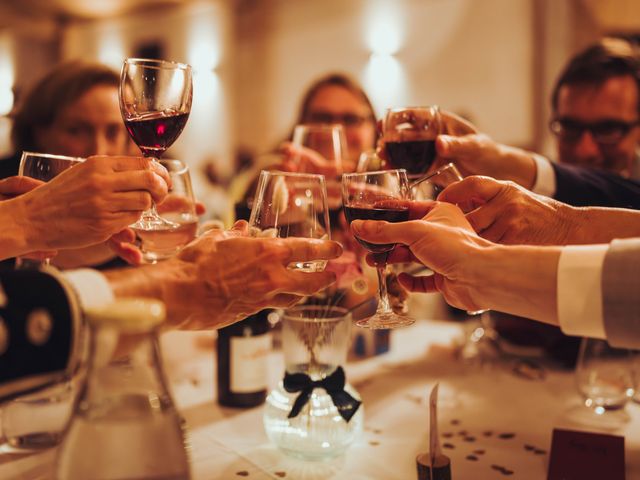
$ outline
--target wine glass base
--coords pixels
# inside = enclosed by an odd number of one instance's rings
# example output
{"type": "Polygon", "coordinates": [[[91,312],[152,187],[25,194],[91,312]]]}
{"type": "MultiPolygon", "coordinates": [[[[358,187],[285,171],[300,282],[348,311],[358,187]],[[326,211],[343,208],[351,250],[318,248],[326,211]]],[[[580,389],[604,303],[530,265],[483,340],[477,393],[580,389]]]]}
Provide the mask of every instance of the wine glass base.
{"type": "Polygon", "coordinates": [[[365,319],[359,320],[356,324],[358,327],[370,329],[394,329],[409,326],[415,323],[415,319],[408,316],[391,312],[389,313],[377,313],[373,316],[365,319]]]}

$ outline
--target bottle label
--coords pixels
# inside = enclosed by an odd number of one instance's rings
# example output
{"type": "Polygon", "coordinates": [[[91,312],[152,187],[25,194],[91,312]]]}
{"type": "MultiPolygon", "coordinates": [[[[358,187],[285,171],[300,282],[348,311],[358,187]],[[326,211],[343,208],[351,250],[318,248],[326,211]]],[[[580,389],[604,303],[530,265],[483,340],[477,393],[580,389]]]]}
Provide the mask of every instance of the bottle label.
{"type": "Polygon", "coordinates": [[[234,393],[252,393],[267,389],[267,357],[271,350],[271,333],[264,334],[250,337],[230,337],[230,390],[234,393]]]}

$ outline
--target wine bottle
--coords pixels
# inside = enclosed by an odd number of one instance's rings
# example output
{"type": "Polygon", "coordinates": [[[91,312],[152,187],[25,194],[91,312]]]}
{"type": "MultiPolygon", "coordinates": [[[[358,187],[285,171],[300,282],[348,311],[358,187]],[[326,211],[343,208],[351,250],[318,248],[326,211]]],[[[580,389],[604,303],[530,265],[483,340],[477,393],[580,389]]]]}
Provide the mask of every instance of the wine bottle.
{"type": "Polygon", "coordinates": [[[265,401],[267,390],[267,357],[271,349],[272,343],[269,323],[267,319],[270,310],[263,310],[243,320],[232,325],[218,330],[217,355],[217,381],[218,403],[224,406],[242,408],[253,407],[261,404],[265,401]]]}

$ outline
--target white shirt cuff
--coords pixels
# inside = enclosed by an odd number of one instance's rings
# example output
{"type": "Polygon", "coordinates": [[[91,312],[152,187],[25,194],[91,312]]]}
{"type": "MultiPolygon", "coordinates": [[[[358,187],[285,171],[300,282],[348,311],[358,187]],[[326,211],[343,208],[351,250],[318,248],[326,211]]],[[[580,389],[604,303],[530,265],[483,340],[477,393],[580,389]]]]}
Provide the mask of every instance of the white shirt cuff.
{"type": "Polygon", "coordinates": [[[603,264],[609,245],[589,245],[585,246],[568,246],[563,248],[558,265],[557,288],[557,303],[559,324],[562,331],[568,335],[591,337],[602,339],[606,338],[603,316],[601,279],[603,264]]]}
{"type": "Polygon", "coordinates": [[[532,191],[537,194],[543,195],[549,197],[554,197],[556,190],[556,181],[555,172],[551,164],[551,161],[539,154],[533,153],[532,156],[536,164],[536,179],[533,186],[532,191]]]}
{"type": "Polygon", "coordinates": [[[112,302],[114,299],[114,294],[106,277],[96,270],[90,269],[80,269],[63,272],[64,277],[72,286],[78,296],[82,309],[84,310],[112,302]]]}

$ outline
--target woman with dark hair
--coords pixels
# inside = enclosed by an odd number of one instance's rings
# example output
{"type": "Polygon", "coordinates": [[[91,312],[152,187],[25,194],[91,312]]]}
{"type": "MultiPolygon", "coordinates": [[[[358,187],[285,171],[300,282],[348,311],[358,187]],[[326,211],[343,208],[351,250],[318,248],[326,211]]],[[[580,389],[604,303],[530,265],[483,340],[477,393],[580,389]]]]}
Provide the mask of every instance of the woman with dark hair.
{"type": "Polygon", "coordinates": [[[15,155],[9,159],[0,161],[0,178],[16,175],[21,151],[29,151],[83,157],[94,155],[120,155],[130,153],[130,142],[119,111],[118,93],[119,77],[117,73],[104,65],[79,61],[60,63],[39,81],[33,87],[26,95],[13,116],[12,138],[15,155]]]}
{"type": "Polygon", "coordinates": [[[363,89],[352,79],[346,75],[333,73],[323,77],[313,83],[304,96],[301,105],[296,124],[340,124],[344,128],[347,142],[348,154],[346,163],[343,167],[345,171],[354,171],[360,154],[375,147],[377,135],[375,110],[363,89]]]}

